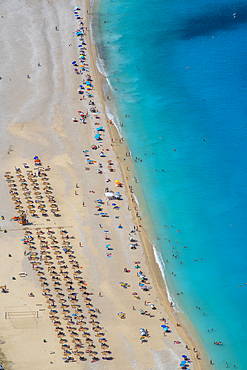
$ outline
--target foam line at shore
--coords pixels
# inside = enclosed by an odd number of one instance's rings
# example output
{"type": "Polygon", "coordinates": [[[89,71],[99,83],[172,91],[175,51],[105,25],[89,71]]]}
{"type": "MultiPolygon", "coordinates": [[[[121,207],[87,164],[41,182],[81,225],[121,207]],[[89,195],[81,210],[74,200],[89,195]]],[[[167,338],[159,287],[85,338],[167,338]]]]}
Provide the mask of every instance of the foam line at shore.
{"type": "MultiPolygon", "coordinates": [[[[153,251],[156,263],[158,264],[161,274],[165,283],[168,300],[171,304],[172,301],[174,310],[175,313],[179,312],[181,313],[182,311],[179,306],[178,303],[174,297],[171,293],[169,289],[166,281],[165,272],[165,264],[160,253],[161,252],[158,252],[154,245],[155,244],[152,244],[153,248],[153,251]]],[[[151,241],[150,242],[151,244],[151,241]]]]}

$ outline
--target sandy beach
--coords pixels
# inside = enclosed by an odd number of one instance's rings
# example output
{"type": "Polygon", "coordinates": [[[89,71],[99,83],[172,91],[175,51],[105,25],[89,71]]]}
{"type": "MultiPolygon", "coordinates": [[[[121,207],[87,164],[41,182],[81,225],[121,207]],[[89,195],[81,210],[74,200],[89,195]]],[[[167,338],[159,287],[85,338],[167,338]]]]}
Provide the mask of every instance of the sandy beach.
{"type": "Polygon", "coordinates": [[[1,362],[5,369],[54,369],[90,367],[118,369],[178,369],[181,362],[185,360],[190,369],[205,369],[209,367],[198,347],[177,320],[166,294],[166,288],[153,253],[153,248],[142,226],[131,188],[131,158],[124,155],[128,150],[114,126],[105,115],[102,85],[104,78],[96,69],[96,50],[89,32],[89,2],[61,1],[32,1],[5,1],[0,7],[1,36],[0,40],[2,53],[0,57],[1,127],[1,218],[0,281],[1,291],[0,320],[0,347],[5,357],[1,362]],[[27,215],[28,224],[22,226],[16,216],[27,215]]]}

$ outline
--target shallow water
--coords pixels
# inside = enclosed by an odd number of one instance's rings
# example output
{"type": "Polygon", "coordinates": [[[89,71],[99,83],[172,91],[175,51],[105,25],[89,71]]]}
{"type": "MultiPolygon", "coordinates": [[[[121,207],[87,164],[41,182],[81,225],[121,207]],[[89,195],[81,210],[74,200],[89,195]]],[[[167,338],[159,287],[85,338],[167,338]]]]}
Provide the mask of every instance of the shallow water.
{"type": "Polygon", "coordinates": [[[245,328],[247,303],[246,295],[247,283],[246,271],[247,251],[246,246],[247,196],[246,101],[247,97],[246,82],[247,5],[242,1],[196,1],[178,1],[171,3],[164,0],[144,4],[139,1],[122,3],[106,0],[100,0],[98,12],[93,12],[93,34],[100,54],[99,67],[104,70],[110,84],[104,92],[111,97],[107,109],[115,118],[115,122],[125,124],[120,129],[132,153],[133,159],[138,158],[134,165],[134,174],[138,179],[139,184],[134,184],[135,191],[138,196],[144,221],[154,244],[165,263],[164,271],[170,292],[178,308],[186,314],[196,329],[216,369],[222,369],[227,361],[232,368],[234,363],[238,369],[245,369],[246,332],[245,328]],[[216,346],[213,341],[223,341],[223,347],[216,346]],[[147,225],[150,218],[153,226],[147,225]]]}

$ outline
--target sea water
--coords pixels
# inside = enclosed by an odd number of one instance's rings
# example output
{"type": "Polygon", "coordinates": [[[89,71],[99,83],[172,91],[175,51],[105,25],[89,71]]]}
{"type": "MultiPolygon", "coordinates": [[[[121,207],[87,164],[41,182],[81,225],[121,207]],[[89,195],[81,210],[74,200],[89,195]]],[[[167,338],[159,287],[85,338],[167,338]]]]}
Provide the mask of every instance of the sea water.
{"type": "Polygon", "coordinates": [[[230,368],[246,369],[246,346],[247,278],[246,273],[247,251],[246,245],[247,235],[247,109],[247,5],[245,1],[222,0],[184,1],[154,0],[150,2],[127,0],[123,2],[115,0],[95,0],[91,18],[94,38],[99,52],[98,68],[107,76],[108,85],[103,86],[107,97],[107,112],[117,125],[131,151],[134,165],[134,175],[139,182],[131,181],[139,201],[143,220],[152,241],[176,309],[188,316],[214,364],[216,369],[226,368],[226,360],[230,368]],[[222,341],[222,346],[214,345],[215,341],[222,341]]]}

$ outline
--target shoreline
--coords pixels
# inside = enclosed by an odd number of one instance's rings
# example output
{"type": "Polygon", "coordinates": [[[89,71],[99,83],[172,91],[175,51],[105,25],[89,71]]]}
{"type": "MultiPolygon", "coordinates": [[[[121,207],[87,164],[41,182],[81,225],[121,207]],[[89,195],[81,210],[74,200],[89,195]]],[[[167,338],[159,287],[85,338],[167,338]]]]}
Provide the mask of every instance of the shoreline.
{"type": "MultiPolygon", "coordinates": [[[[113,140],[113,150],[115,151],[122,174],[125,189],[129,202],[132,214],[132,219],[136,226],[141,224],[136,214],[138,210],[138,206],[131,194],[129,187],[129,182],[131,178],[133,163],[131,157],[125,157],[126,162],[124,164],[124,153],[129,151],[129,149],[123,140],[122,142],[118,130],[114,124],[109,123],[109,119],[106,114],[104,94],[102,84],[105,83],[105,78],[98,69],[96,64],[97,58],[97,49],[92,40],[92,38],[89,23],[89,17],[91,11],[90,0],[86,0],[86,21],[85,23],[89,30],[86,36],[88,43],[88,47],[90,44],[89,52],[91,60],[91,66],[93,73],[96,89],[101,101],[106,119],[108,128],[110,135],[113,140]],[[130,169],[129,173],[125,168],[127,164],[130,169]]],[[[145,256],[145,260],[156,291],[157,291],[159,299],[174,326],[176,326],[179,320],[176,316],[175,310],[171,307],[168,297],[166,283],[163,278],[162,273],[154,255],[154,247],[142,225],[139,229],[139,234],[142,246],[145,256]]],[[[176,328],[180,336],[188,345],[191,350],[191,356],[193,360],[195,370],[205,370],[209,365],[209,358],[206,358],[207,353],[202,344],[196,344],[192,336],[187,332],[185,328],[181,326],[176,328]],[[191,349],[195,347],[200,358],[200,361],[196,357],[196,353],[191,349]]],[[[192,324],[190,323],[192,329],[196,332],[196,331],[192,324]]],[[[190,321],[188,317],[186,321],[190,321]]]]}

